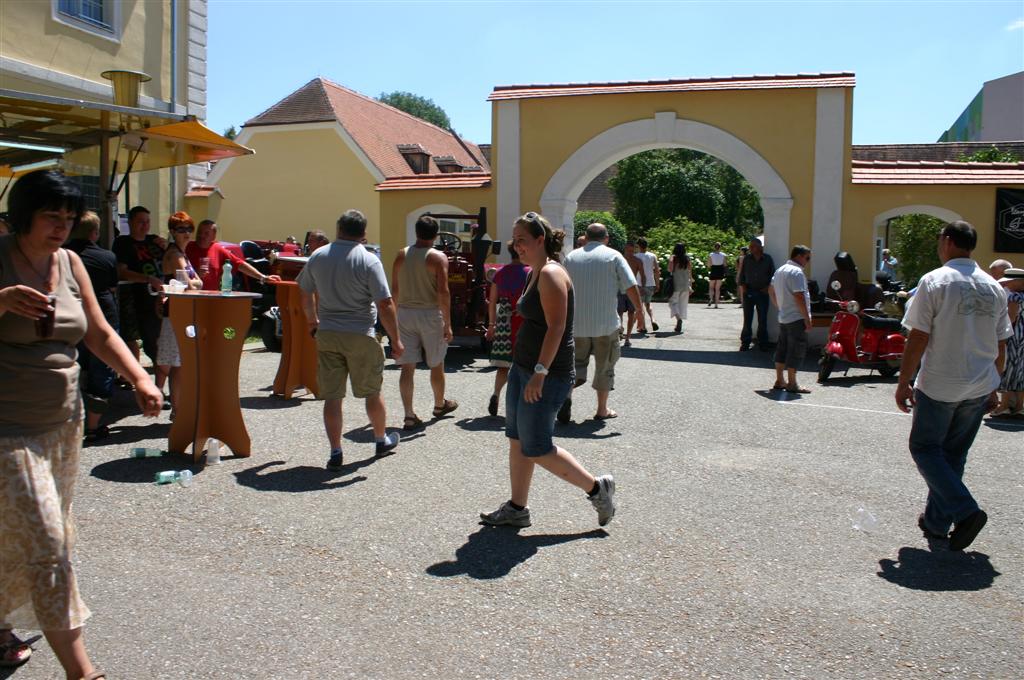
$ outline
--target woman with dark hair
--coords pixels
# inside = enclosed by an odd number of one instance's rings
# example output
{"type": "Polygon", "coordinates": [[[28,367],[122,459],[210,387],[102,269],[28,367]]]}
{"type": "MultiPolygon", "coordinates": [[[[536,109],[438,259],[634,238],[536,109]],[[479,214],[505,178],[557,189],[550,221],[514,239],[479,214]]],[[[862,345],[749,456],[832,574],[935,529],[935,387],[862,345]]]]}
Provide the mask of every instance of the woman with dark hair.
{"type": "Polygon", "coordinates": [[[611,474],[596,478],[580,465],[570,453],[554,444],[552,439],[556,414],[571,391],[575,377],[573,325],[573,287],[569,275],[559,262],[565,232],[553,229],[546,219],[534,212],[528,212],[516,220],[513,231],[513,242],[522,262],[532,269],[516,308],[524,320],[515,344],[506,397],[506,435],[509,440],[509,464],[511,499],[492,512],[479,514],[485,524],[524,527],[531,525],[528,496],[535,466],[539,465],[556,476],[584,490],[597,512],[599,525],[605,526],[615,515],[615,484],[611,474]]]}
{"type": "MultiPolygon", "coordinates": [[[[175,278],[178,271],[184,271],[188,281],[187,288],[195,290],[201,290],[203,282],[185,255],[185,250],[195,230],[195,224],[187,212],[179,211],[168,218],[168,244],[162,260],[162,272],[164,281],[169,282],[175,278]]],[[[162,323],[157,345],[157,361],[158,369],[169,378],[169,396],[171,404],[171,420],[173,420],[177,409],[180,390],[180,382],[179,377],[181,361],[177,340],[169,316],[167,302],[161,307],[162,323]]]]}
{"type": "Polygon", "coordinates": [[[83,339],[90,351],[134,384],[136,397],[145,416],[156,416],[161,410],[161,394],[118,335],[105,320],[79,255],[60,248],[84,211],[79,188],[56,171],[37,171],[21,177],[10,190],[9,207],[13,234],[0,236],[0,386],[0,553],[0,626],[8,635],[12,626],[40,628],[70,679],[104,677],[94,670],[85,649],[80,629],[90,613],[80,596],[71,562],[74,534],[70,511],[82,439],[82,406],[75,346],[83,339]]]}
{"type": "Polygon", "coordinates": [[[513,358],[513,349],[522,318],[516,311],[515,306],[523,291],[530,269],[520,262],[518,253],[510,240],[507,246],[511,259],[510,263],[503,266],[496,272],[491,283],[488,302],[489,322],[485,336],[490,343],[490,364],[496,368],[493,392],[488,404],[488,413],[492,416],[497,416],[501,391],[506,383],[513,358]]]}
{"type": "Polygon", "coordinates": [[[673,277],[674,291],[669,301],[670,313],[676,320],[675,333],[683,333],[683,322],[687,317],[689,296],[692,292],[692,285],[693,281],[691,261],[684,242],[677,242],[669,261],[669,271],[673,277]]]}
{"type": "Polygon", "coordinates": [[[720,299],[722,282],[725,276],[725,271],[726,255],[721,251],[722,245],[719,241],[714,244],[714,250],[709,254],[707,262],[709,269],[709,295],[708,308],[713,304],[716,309],[720,299]]]}

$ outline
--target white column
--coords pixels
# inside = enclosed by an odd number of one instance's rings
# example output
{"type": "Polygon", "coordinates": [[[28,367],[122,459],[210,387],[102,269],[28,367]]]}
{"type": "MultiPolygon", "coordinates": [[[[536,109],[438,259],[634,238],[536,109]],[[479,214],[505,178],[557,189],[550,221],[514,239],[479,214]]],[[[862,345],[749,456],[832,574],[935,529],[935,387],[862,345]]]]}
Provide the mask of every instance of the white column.
{"type": "Polygon", "coordinates": [[[521,166],[519,101],[515,100],[497,102],[497,128],[496,132],[497,150],[496,178],[497,184],[497,215],[493,233],[499,241],[505,242],[511,238],[514,220],[521,214],[520,181],[521,166]]]}
{"type": "Polygon", "coordinates": [[[574,219],[578,204],[576,200],[562,199],[542,199],[540,203],[541,212],[549,221],[553,227],[563,229],[566,235],[563,245],[563,252],[568,254],[574,247],[574,219]]]}
{"type": "Polygon", "coordinates": [[[811,266],[811,278],[817,279],[819,284],[826,281],[833,267],[832,258],[839,249],[842,223],[842,202],[844,167],[845,113],[845,90],[838,88],[822,88],[817,90],[812,226],[812,241],[809,245],[814,251],[811,266]]]}
{"type": "MultiPolygon", "coordinates": [[[[791,246],[790,241],[790,223],[793,198],[761,198],[761,203],[764,219],[764,244],[765,252],[771,257],[777,268],[787,261],[791,246]]],[[[778,335],[778,321],[777,310],[769,308],[767,330],[771,340],[776,340],[778,335]]]]}

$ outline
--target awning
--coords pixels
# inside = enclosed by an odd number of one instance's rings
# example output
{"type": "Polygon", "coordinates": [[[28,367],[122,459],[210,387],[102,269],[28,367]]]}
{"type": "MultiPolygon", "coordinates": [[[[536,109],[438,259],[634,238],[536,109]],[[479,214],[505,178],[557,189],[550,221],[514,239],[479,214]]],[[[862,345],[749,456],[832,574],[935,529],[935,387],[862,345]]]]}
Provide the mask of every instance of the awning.
{"type": "Polygon", "coordinates": [[[193,117],[148,109],[121,106],[0,89],[0,176],[18,175],[56,161],[70,174],[105,175],[101,166],[101,144],[107,144],[111,166],[106,171],[122,174],[128,171],[143,171],[252,154],[252,150],[237,144],[205,127],[193,117]]]}

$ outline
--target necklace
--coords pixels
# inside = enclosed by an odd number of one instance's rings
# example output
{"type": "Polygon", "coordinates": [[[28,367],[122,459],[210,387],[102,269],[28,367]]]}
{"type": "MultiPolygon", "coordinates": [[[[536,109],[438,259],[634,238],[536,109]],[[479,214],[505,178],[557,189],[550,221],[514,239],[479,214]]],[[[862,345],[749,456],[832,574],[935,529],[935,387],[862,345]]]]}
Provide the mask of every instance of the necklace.
{"type": "Polygon", "coordinates": [[[51,292],[50,281],[50,271],[52,267],[52,256],[48,256],[45,274],[40,272],[25,254],[20,245],[20,240],[15,238],[15,243],[20,255],[42,282],[46,292],[51,292]]]}

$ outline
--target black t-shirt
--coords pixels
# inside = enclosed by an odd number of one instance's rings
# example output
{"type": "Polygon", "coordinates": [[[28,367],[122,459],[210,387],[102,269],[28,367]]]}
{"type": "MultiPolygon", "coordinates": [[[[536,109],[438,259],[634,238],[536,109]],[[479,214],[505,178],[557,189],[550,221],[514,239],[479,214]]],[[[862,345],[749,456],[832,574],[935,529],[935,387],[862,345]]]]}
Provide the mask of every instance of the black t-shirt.
{"type": "Polygon", "coordinates": [[[111,252],[86,239],[74,239],[66,247],[79,255],[88,274],[98,302],[106,320],[112,324],[118,320],[117,301],[110,289],[117,289],[118,279],[117,261],[115,255],[111,252]]]}
{"type": "MultiPolygon", "coordinates": [[[[123,235],[116,238],[113,243],[112,249],[118,264],[124,264],[129,271],[163,279],[162,268],[162,262],[164,251],[158,244],[156,235],[148,234],[143,241],[136,241],[129,235],[123,235]]],[[[135,283],[131,287],[137,303],[143,305],[151,305],[146,284],[135,283]]]]}

